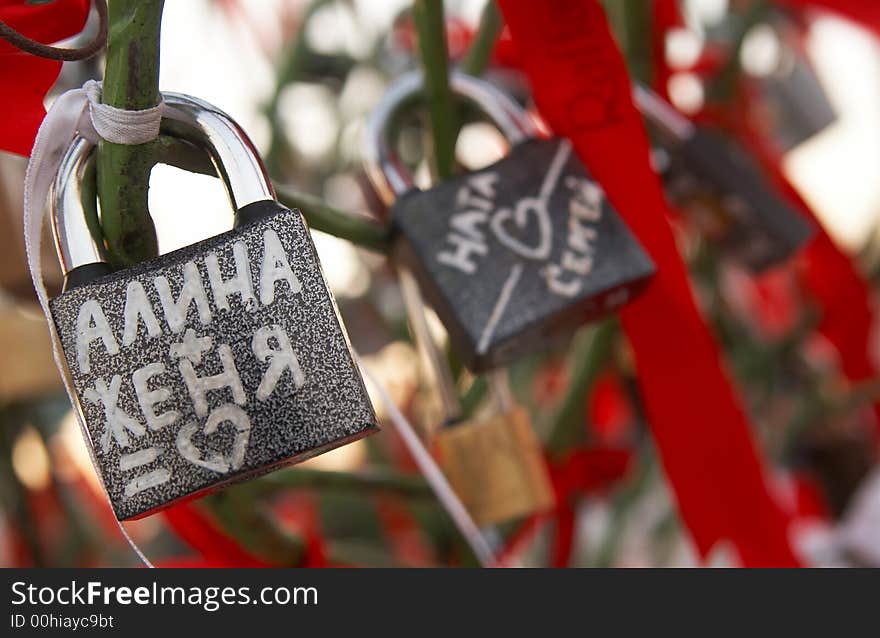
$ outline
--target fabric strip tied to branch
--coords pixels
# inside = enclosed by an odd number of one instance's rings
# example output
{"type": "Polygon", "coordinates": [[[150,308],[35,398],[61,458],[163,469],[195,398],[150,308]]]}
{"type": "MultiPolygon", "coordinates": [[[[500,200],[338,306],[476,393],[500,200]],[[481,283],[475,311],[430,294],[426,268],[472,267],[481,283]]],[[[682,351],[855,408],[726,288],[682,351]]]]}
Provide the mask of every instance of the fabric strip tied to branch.
{"type": "Polygon", "coordinates": [[[621,311],[622,323],[635,352],[641,391],[651,427],[680,512],[702,556],[707,556],[716,546],[731,545],[746,566],[794,566],[799,563],[788,542],[788,518],[773,499],[748,421],[721,365],[719,352],[696,307],[667,217],[668,211],[659,180],[650,167],[648,140],[639,114],[633,105],[624,61],[615,44],[602,9],[597,0],[550,0],[543,2],[500,0],[500,5],[532,85],[538,108],[556,133],[570,138],[578,153],[657,264],[659,271],[644,294],[621,311]]]}

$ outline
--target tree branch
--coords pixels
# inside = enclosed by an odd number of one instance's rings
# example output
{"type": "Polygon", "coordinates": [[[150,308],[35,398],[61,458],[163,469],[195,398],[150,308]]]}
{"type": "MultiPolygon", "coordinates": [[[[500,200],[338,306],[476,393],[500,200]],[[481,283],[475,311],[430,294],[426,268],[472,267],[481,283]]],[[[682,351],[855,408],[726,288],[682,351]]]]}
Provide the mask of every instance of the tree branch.
{"type": "MultiPolygon", "coordinates": [[[[108,251],[108,257],[114,266],[125,266],[134,264],[156,255],[158,251],[156,234],[148,208],[148,193],[150,172],[154,164],[151,143],[140,145],[119,145],[102,141],[98,148],[97,167],[98,196],[101,204],[101,224],[108,251]]],[[[109,6],[109,32],[105,76],[103,84],[103,103],[119,108],[138,110],[153,107],[161,101],[158,86],[159,64],[159,37],[164,0],[113,0],[109,6]]]]}
{"type": "Polygon", "coordinates": [[[495,0],[487,0],[482,12],[477,32],[461,64],[461,70],[470,75],[481,75],[488,65],[494,46],[503,27],[504,23],[496,4],[495,0]]]}
{"type": "Polygon", "coordinates": [[[418,33],[425,87],[425,99],[428,106],[431,125],[434,166],[436,177],[446,179],[452,175],[455,161],[456,121],[449,81],[449,73],[443,5],[439,0],[415,0],[413,11],[418,33]]]}
{"type": "Polygon", "coordinates": [[[310,228],[324,232],[349,241],[359,246],[379,252],[388,252],[390,243],[390,234],[388,229],[370,219],[341,211],[328,205],[318,197],[296,191],[286,186],[275,183],[278,200],[288,207],[300,209],[310,228]]]}

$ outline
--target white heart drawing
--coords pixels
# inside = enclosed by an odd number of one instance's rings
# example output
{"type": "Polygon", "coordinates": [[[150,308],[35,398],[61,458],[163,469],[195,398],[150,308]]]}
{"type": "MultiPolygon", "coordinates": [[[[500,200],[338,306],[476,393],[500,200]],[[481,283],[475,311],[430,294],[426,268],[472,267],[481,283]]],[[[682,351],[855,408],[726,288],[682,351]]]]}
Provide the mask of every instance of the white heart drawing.
{"type": "Polygon", "coordinates": [[[552,247],[552,227],[545,201],[535,198],[524,198],[517,203],[513,211],[507,208],[497,210],[491,221],[491,227],[498,241],[517,254],[524,258],[540,261],[548,260],[552,247]],[[521,232],[526,230],[529,223],[529,216],[534,216],[538,223],[539,236],[537,244],[531,245],[522,241],[509,232],[506,225],[511,219],[521,232]]]}
{"type": "Polygon", "coordinates": [[[192,443],[192,436],[198,431],[198,424],[194,422],[188,423],[181,427],[177,434],[176,447],[181,456],[195,465],[220,473],[227,473],[238,469],[242,466],[247,449],[251,428],[250,420],[246,412],[234,404],[225,404],[211,411],[202,430],[205,435],[210,435],[215,432],[221,423],[230,422],[235,428],[235,436],[232,447],[228,456],[216,454],[207,459],[203,458],[202,452],[192,443]]]}

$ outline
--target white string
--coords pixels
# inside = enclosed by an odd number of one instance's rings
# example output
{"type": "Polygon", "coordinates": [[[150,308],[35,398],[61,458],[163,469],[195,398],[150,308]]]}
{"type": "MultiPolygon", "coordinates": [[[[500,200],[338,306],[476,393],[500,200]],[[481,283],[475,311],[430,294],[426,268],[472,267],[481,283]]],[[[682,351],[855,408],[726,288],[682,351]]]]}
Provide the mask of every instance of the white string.
{"type": "Polygon", "coordinates": [[[153,140],[159,135],[162,115],[164,108],[164,102],[160,102],[156,107],[140,110],[125,110],[101,103],[101,83],[90,79],[83,87],[88,97],[90,118],[98,137],[113,143],[132,145],[145,143],[153,140]]]}
{"type": "Polygon", "coordinates": [[[390,419],[419,468],[443,507],[448,512],[454,523],[468,543],[482,567],[496,566],[496,562],[493,551],[485,538],[459,498],[407,419],[399,410],[385,388],[366,367],[358,356],[357,361],[364,376],[373,384],[386,407],[390,419]]]}
{"type": "MultiPolygon", "coordinates": [[[[60,349],[60,342],[49,307],[49,302],[42,271],[41,252],[42,228],[47,211],[46,200],[65,152],[77,133],[95,144],[100,138],[119,144],[141,144],[158,136],[162,115],[165,110],[164,103],[144,111],[123,111],[100,103],[100,82],[90,81],[81,88],[66,92],[56,99],[39,128],[25,174],[24,195],[24,236],[28,266],[37,296],[48,325],[54,358],[72,405],[79,406],[78,398],[70,384],[66,361],[60,349]]],[[[134,552],[147,567],[154,567],[130,536],[121,521],[116,520],[119,529],[134,552]]],[[[91,461],[108,502],[109,498],[92,446],[86,444],[91,461]]],[[[79,409],[75,409],[76,418],[85,441],[91,441],[90,436],[79,409]]]]}

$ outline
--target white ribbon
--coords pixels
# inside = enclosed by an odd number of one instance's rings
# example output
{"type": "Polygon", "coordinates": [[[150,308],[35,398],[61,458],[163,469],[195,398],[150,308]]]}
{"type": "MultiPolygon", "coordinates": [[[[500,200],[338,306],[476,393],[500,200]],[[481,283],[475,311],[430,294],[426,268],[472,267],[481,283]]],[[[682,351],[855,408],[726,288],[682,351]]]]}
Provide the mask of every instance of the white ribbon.
{"type": "MultiPolygon", "coordinates": [[[[24,229],[26,253],[31,276],[42,308],[51,327],[52,323],[48,307],[48,298],[42,274],[41,253],[41,233],[46,211],[46,199],[65,152],[77,133],[95,144],[101,139],[118,144],[142,144],[155,138],[159,132],[162,117],[166,109],[163,102],[153,108],[137,111],[126,111],[100,103],[101,84],[90,79],[82,88],[67,91],[55,100],[39,129],[26,170],[24,190],[24,229]]],[[[53,339],[56,363],[61,356],[53,339]]]]}
{"type": "Polygon", "coordinates": [[[101,83],[90,79],[83,87],[87,95],[91,122],[95,131],[100,138],[112,143],[130,145],[142,144],[153,140],[159,135],[162,115],[165,108],[164,102],[160,102],[156,107],[140,110],[126,110],[117,108],[101,103],[101,83]]]}
{"type": "MultiPolygon", "coordinates": [[[[46,201],[65,152],[77,134],[96,144],[100,139],[119,144],[142,144],[158,137],[162,117],[175,117],[174,110],[163,103],[149,109],[130,112],[100,103],[101,84],[90,80],[82,88],[67,91],[55,100],[39,129],[26,170],[24,190],[24,231],[27,260],[32,280],[50,332],[54,358],[73,406],[78,405],[78,399],[66,373],[67,367],[50,309],[42,271],[41,254],[42,228],[48,208],[46,201]]],[[[397,408],[385,389],[361,363],[364,374],[373,382],[386,406],[391,420],[429,484],[482,565],[487,566],[494,564],[493,552],[477,526],[408,421],[397,408]]],[[[121,522],[116,520],[121,532],[134,552],[147,567],[154,566],[130,536],[121,522]]],[[[108,503],[109,497],[93,448],[87,444],[88,453],[108,503]]],[[[92,439],[78,409],[74,411],[85,442],[92,439]]]]}

